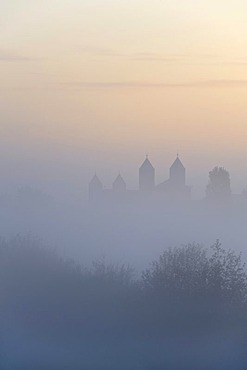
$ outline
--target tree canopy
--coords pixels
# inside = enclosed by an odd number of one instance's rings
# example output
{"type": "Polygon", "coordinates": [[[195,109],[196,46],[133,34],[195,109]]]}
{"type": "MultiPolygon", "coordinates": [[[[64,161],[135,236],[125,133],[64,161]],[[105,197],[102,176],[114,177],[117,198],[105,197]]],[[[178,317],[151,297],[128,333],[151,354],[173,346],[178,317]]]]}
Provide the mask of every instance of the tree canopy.
{"type": "Polygon", "coordinates": [[[211,201],[220,202],[228,200],[231,198],[231,185],[229,172],[224,168],[222,167],[214,167],[214,169],[213,170],[209,172],[209,181],[206,190],[206,198],[211,201]]]}
{"type": "Polygon", "coordinates": [[[161,295],[183,298],[183,297],[200,298],[204,297],[208,300],[221,300],[229,304],[236,304],[245,303],[247,296],[247,274],[245,270],[245,265],[241,260],[241,254],[237,254],[231,250],[226,251],[218,240],[208,249],[204,248],[200,245],[194,243],[179,247],[172,248],[165,250],[158,260],[153,262],[150,268],[143,273],[143,280],[145,286],[157,291],[161,295]]]}

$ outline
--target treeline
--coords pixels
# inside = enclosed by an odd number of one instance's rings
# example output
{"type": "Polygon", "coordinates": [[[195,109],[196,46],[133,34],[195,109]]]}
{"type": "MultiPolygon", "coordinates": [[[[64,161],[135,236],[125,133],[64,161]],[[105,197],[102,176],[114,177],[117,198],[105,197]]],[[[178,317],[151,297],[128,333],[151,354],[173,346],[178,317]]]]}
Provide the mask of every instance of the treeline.
{"type": "Polygon", "coordinates": [[[247,364],[245,349],[247,342],[247,273],[240,255],[224,250],[219,241],[208,249],[196,244],[192,244],[168,249],[140,275],[128,266],[115,266],[102,261],[95,262],[90,269],[86,269],[71,261],[60,258],[56,252],[44,247],[37,241],[27,238],[18,237],[11,241],[0,240],[0,287],[1,303],[0,328],[1,332],[0,345],[0,361],[1,369],[100,369],[137,369],[150,370],[173,369],[244,369],[247,364]]]}

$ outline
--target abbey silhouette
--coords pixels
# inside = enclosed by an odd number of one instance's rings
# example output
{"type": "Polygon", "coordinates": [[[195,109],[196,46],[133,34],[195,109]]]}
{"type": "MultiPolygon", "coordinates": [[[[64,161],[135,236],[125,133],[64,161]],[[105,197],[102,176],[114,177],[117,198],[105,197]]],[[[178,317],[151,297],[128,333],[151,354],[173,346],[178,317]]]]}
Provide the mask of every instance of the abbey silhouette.
{"type": "Polygon", "coordinates": [[[96,174],[95,174],[89,185],[89,199],[92,200],[96,200],[101,198],[102,196],[103,189],[103,185],[102,183],[96,174]]]}
{"type": "Polygon", "coordinates": [[[139,169],[139,190],[143,192],[153,192],[155,189],[155,170],[148,158],[148,156],[147,155],[145,160],[139,169]]]}
{"type": "Polygon", "coordinates": [[[165,181],[159,184],[156,184],[155,179],[155,169],[147,155],[139,170],[139,190],[128,190],[125,182],[120,173],[112,184],[112,189],[104,189],[103,185],[96,173],[89,184],[89,198],[91,201],[104,200],[129,200],[148,198],[161,198],[167,201],[177,202],[182,202],[190,199],[191,190],[189,186],[186,185],[186,170],[178,155],[170,168],[169,174],[169,178],[165,181]]]}
{"type": "Polygon", "coordinates": [[[170,174],[169,179],[163,182],[156,187],[157,191],[165,194],[170,198],[175,200],[190,199],[191,189],[190,187],[186,185],[186,170],[178,156],[178,154],[176,159],[170,168],[170,174]]]}

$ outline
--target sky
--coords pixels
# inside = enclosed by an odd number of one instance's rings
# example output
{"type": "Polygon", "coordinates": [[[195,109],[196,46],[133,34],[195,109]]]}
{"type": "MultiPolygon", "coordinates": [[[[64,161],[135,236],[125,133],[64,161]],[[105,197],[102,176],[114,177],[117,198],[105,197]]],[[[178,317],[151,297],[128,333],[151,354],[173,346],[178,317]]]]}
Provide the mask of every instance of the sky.
{"type": "Polygon", "coordinates": [[[147,152],[157,170],[157,181],[165,179],[170,165],[178,152],[187,169],[188,183],[194,187],[196,195],[204,191],[209,170],[216,165],[225,166],[231,173],[233,190],[239,193],[247,184],[247,107],[247,2],[242,0],[77,0],[0,0],[0,162],[3,188],[30,183],[55,192],[58,184],[64,182],[64,189],[77,182],[77,193],[97,170],[107,187],[119,170],[124,175],[130,187],[137,186],[137,170],[147,152]]]}

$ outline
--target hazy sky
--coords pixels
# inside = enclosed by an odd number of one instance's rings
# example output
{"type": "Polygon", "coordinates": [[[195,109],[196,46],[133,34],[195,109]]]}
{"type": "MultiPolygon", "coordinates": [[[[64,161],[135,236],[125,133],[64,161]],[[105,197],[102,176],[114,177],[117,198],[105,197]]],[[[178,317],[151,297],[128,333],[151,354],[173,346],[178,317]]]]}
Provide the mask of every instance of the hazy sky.
{"type": "Polygon", "coordinates": [[[51,0],[0,0],[0,144],[1,164],[8,163],[11,174],[4,168],[2,172],[14,180],[20,175],[23,182],[36,171],[36,175],[45,176],[45,168],[48,164],[52,173],[58,163],[68,170],[74,162],[74,169],[89,176],[96,169],[103,171],[102,175],[109,183],[114,172],[120,170],[128,176],[134,172],[147,151],[159,171],[158,178],[166,177],[168,166],[179,151],[188,169],[189,182],[196,182],[199,176],[206,182],[208,171],[215,165],[223,165],[231,171],[234,189],[239,190],[247,184],[247,2],[243,0],[51,0]]]}

